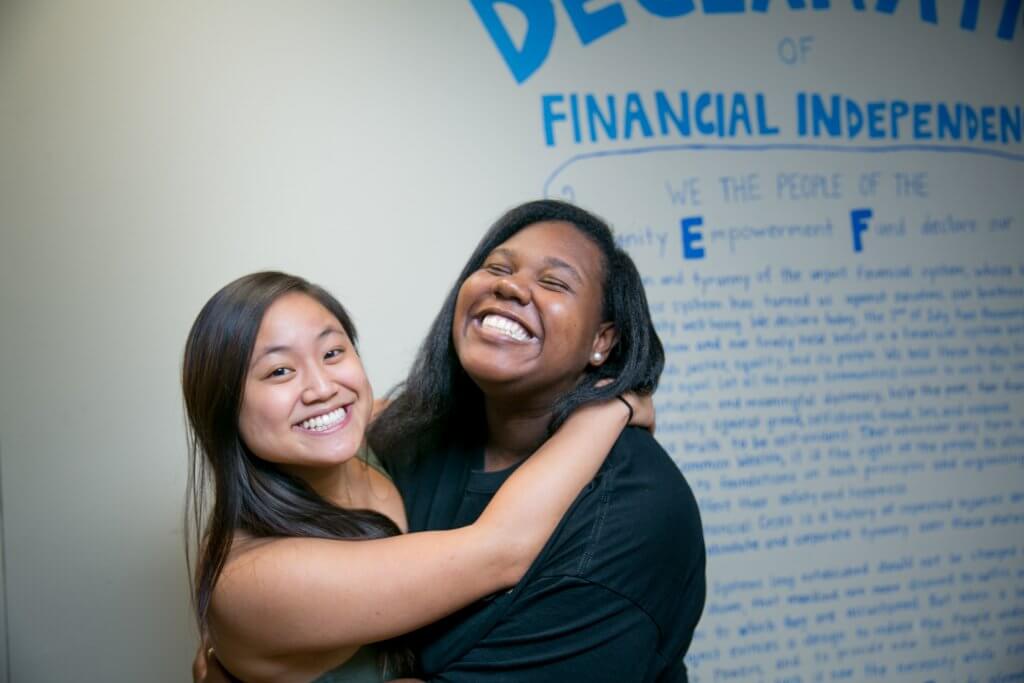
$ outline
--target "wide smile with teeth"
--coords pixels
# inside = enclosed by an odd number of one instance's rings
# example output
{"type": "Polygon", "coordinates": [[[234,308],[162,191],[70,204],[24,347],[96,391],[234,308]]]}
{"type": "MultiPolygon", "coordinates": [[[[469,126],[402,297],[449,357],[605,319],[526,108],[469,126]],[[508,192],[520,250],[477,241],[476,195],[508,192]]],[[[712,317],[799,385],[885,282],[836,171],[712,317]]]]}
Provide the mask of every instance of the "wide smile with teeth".
{"type": "Polygon", "coordinates": [[[344,419],[346,412],[345,407],[341,407],[329,413],[302,421],[298,426],[304,429],[312,431],[326,431],[344,419]]]}
{"type": "Polygon", "coordinates": [[[481,321],[481,327],[499,332],[501,334],[517,341],[526,342],[535,339],[521,324],[513,320],[497,314],[487,314],[481,321]]]}

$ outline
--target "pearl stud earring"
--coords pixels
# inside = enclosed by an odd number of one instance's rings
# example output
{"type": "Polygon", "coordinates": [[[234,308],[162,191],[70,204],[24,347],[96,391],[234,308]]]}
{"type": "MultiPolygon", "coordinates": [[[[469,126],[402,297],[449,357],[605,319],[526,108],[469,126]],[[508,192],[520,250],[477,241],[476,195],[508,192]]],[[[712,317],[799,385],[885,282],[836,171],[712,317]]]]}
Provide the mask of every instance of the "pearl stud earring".
{"type": "Polygon", "coordinates": [[[592,357],[595,362],[599,362],[602,358],[602,354],[599,352],[595,352],[592,357]]]}

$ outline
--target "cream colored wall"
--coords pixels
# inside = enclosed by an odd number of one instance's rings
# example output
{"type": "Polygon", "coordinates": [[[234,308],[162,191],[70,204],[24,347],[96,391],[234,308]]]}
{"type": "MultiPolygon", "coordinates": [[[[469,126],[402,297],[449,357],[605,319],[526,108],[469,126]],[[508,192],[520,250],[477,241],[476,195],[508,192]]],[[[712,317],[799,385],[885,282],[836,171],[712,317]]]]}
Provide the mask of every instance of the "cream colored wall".
{"type": "Polygon", "coordinates": [[[4,521],[2,496],[3,482],[2,472],[3,456],[3,445],[0,441],[0,683],[7,683],[9,679],[9,664],[7,632],[6,583],[5,579],[4,536],[4,521]]]}
{"type": "MultiPolygon", "coordinates": [[[[538,192],[538,184],[523,172],[523,182],[491,183],[484,174],[454,174],[450,169],[482,166],[488,159],[482,143],[454,149],[447,138],[423,138],[419,131],[452,125],[446,107],[468,94],[450,47],[417,27],[434,14],[425,3],[148,2],[105,0],[100,2],[6,3],[0,8],[0,421],[5,512],[10,661],[14,681],[180,681],[186,678],[194,643],[186,590],[182,529],[185,451],[178,374],[184,335],[204,300],[226,281],[250,271],[272,267],[293,271],[331,288],[350,309],[362,333],[364,356],[376,388],[385,389],[400,377],[438,302],[482,228],[505,206],[538,192]],[[407,89],[413,75],[437,89],[414,93],[407,89]]],[[[470,13],[458,12],[464,34],[479,32],[470,13]]]]}

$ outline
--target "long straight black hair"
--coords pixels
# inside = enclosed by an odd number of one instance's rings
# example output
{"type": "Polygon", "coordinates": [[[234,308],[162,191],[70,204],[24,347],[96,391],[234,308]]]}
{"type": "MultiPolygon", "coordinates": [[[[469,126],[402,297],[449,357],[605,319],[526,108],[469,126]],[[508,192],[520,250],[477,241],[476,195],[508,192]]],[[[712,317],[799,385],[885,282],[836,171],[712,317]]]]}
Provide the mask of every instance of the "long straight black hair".
{"type": "Polygon", "coordinates": [[[253,455],[240,436],[238,425],[245,381],[258,331],[267,309],[282,295],[295,292],[305,294],[323,305],[339,321],[355,348],[358,333],[343,306],[325,290],[298,277],[278,272],[258,272],[239,278],[219,290],[202,308],[187,338],[182,369],[182,383],[188,427],[189,468],[185,525],[191,532],[186,540],[186,556],[192,578],[194,611],[202,633],[205,629],[212,595],[227,558],[236,530],[258,537],[308,537],[334,539],[370,539],[396,535],[401,532],[389,517],[371,510],[345,509],[331,504],[300,479],[253,455]],[[213,506],[209,509],[207,497],[212,484],[213,506]]]}
{"type": "Polygon", "coordinates": [[[664,363],[663,347],[654,328],[640,275],[630,256],[615,244],[611,229],[602,219],[577,206],[557,200],[537,200],[514,207],[498,219],[479,242],[447,296],[420,349],[407,379],[392,391],[391,402],[371,426],[367,436],[376,452],[389,460],[416,452],[425,453],[453,442],[481,443],[487,436],[483,394],[461,366],[454,347],[452,331],[457,295],[465,280],[480,268],[492,250],[520,231],[538,222],[559,221],[571,224],[599,248],[603,262],[603,318],[616,326],[617,339],[605,363],[598,367],[588,366],[577,385],[556,401],[548,432],[556,430],[575,409],[586,402],[611,398],[629,390],[648,394],[656,388],[664,363]],[[595,386],[600,379],[611,379],[609,385],[595,386]]]}

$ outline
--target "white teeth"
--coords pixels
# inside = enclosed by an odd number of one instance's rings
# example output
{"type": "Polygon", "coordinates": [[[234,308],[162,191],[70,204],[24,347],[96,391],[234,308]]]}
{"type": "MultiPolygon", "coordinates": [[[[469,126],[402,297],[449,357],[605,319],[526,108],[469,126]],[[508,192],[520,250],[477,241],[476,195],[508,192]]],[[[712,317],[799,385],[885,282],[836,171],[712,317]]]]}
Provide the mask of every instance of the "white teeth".
{"type": "Polygon", "coordinates": [[[323,431],[337,423],[345,417],[346,413],[345,408],[338,408],[330,413],[305,420],[298,425],[304,429],[314,431],[323,431]]]}
{"type": "Polygon", "coordinates": [[[481,326],[496,330],[510,337],[519,341],[527,341],[533,337],[526,331],[524,327],[517,322],[506,317],[495,314],[490,314],[485,316],[481,322],[481,326]]]}

